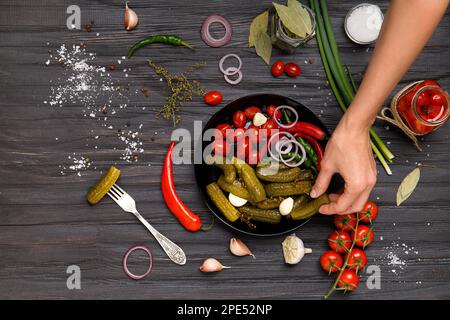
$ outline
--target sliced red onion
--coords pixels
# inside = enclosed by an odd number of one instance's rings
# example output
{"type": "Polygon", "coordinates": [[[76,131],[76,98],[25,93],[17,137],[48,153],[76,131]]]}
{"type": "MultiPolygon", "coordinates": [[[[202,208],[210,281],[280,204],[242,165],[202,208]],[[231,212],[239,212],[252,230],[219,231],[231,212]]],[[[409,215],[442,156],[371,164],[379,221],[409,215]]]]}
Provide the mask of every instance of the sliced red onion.
{"type": "MultiPolygon", "coordinates": [[[[269,140],[267,145],[268,147],[269,154],[271,157],[273,159],[278,161],[280,159],[279,154],[275,155],[273,154],[272,150],[272,146],[273,140],[279,136],[279,135],[283,135],[286,139],[295,140],[292,134],[291,134],[287,132],[278,131],[274,133],[269,140]]],[[[275,145],[274,147],[276,152],[278,152],[275,145]]],[[[278,143],[281,139],[280,139],[276,142],[278,143]]]]}
{"type": "Polygon", "coordinates": [[[237,74],[241,69],[242,65],[242,61],[240,57],[236,54],[233,53],[223,56],[219,62],[219,68],[222,73],[229,76],[237,74]],[[237,59],[239,64],[237,68],[230,67],[226,69],[224,69],[223,65],[225,60],[231,57],[232,57],[233,57],[237,59]]]}
{"type": "MultiPolygon", "coordinates": [[[[297,145],[293,144],[295,145],[295,149],[292,153],[292,155],[291,157],[287,159],[283,158],[282,154],[280,152],[279,157],[280,161],[286,164],[294,159],[296,155],[298,150],[297,149],[297,145]]],[[[281,143],[281,147],[283,147],[285,144],[290,143],[290,140],[286,140],[281,143]]],[[[292,144],[291,145],[292,147],[292,144]]]]}
{"type": "Polygon", "coordinates": [[[289,153],[292,149],[292,144],[289,144],[283,151],[283,148],[285,145],[284,141],[291,141],[291,140],[284,137],[278,141],[275,145],[275,150],[280,154],[284,154],[289,153]]]}
{"type": "Polygon", "coordinates": [[[128,249],[123,258],[123,269],[126,274],[132,279],[134,280],[138,280],[142,279],[148,275],[151,271],[152,269],[152,255],[150,249],[144,245],[136,245],[128,249]],[[131,272],[128,268],[127,263],[129,255],[136,250],[142,250],[147,253],[149,259],[149,263],[147,271],[144,274],[140,275],[136,275],[131,272]]]}
{"type": "Polygon", "coordinates": [[[219,15],[215,14],[207,17],[204,21],[202,25],[201,32],[201,37],[204,42],[208,45],[215,48],[223,46],[229,42],[231,38],[232,34],[232,29],[231,25],[227,19],[219,15]],[[214,23],[218,23],[222,25],[225,29],[225,34],[222,38],[218,39],[212,37],[210,33],[210,26],[214,23]]]}
{"type": "MultiPolygon", "coordinates": [[[[241,71],[239,69],[237,72],[238,77],[234,80],[229,79],[229,76],[226,74],[224,74],[224,78],[226,82],[232,85],[235,85],[240,83],[243,77],[243,75],[241,71]]],[[[233,72],[238,69],[234,67],[230,67],[225,70],[231,70],[229,71],[233,72]]]]}
{"type": "Polygon", "coordinates": [[[296,124],[299,118],[297,111],[292,107],[287,105],[281,105],[277,107],[276,108],[276,109],[273,114],[274,114],[273,118],[275,122],[280,126],[278,127],[285,128],[285,129],[292,128],[296,124]],[[292,124],[288,125],[284,124],[279,121],[275,115],[278,114],[276,110],[279,110],[281,114],[282,110],[283,109],[287,109],[291,111],[295,116],[295,120],[290,123],[292,124]]]}
{"type": "Polygon", "coordinates": [[[299,166],[305,161],[306,157],[306,152],[304,148],[298,141],[294,140],[290,141],[297,147],[296,149],[296,153],[298,153],[298,149],[300,149],[302,153],[302,157],[300,161],[298,162],[293,163],[289,162],[292,161],[295,157],[296,154],[292,155],[294,156],[288,159],[284,159],[283,157],[280,157],[280,161],[284,163],[286,165],[290,167],[297,167],[299,166]]]}

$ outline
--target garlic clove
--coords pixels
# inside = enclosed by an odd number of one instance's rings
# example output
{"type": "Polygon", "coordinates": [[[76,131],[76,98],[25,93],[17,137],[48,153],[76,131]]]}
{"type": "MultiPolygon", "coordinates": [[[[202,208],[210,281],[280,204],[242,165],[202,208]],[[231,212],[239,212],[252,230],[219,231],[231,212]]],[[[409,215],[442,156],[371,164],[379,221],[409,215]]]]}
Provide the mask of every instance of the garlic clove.
{"type": "Polygon", "coordinates": [[[255,258],[254,254],[251,251],[247,246],[247,245],[237,238],[231,238],[230,241],[229,248],[232,254],[236,255],[237,256],[246,256],[248,255],[253,257],[254,258],[255,258]]]}
{"type": "Polygon", "coordinates": [[[312,253],[312,249],[308,248],[304,248],[303,241],[294,234],[286,237],[282,244],[283,252],[285,263],[290,264],[296,264],[300,262],[306,253],[307,254],[312,253]]]}
{"type": "Polygon", "coordinates": [[[253,121],[253,125],[257,127],[258,127],[266,123],[267,121],[267,119],[262,113],[258,112],[254,115],[253,121]]]}
{"type": "Polygon", "coordinates": [[[235,207],[240,207],[246,204],[247,202],[247,200],[239,197],[231,193],[230,192],[228,197],[231,204],[235,207]]]}
{"type": "Polygon", "coordinates": [[[124,25],[126,30],[129,31],[133,30],[136,26],[138,23],[138,17],[134,10],[130,9],[128,6],[128,2],[126,2],[126,6],[124,16],[124,25]]]}
{"type": "Polygon", "coordinates": [[[224,266],[217,260],[213,258],[209,258],[205,260],[204,260],[201,266],[200,267],[200,271],[205,273],[218,272],[225,268],[229,268],[231,267],[224,266]]]}
{"type": "Polygon", "coordinates": [[[294,200],[292,197],[288,197],[281,202],[279,206],[279,210],[281,214],[281,215],[286,216],[290,214],[293,209],[294,204],[294,200]]]}

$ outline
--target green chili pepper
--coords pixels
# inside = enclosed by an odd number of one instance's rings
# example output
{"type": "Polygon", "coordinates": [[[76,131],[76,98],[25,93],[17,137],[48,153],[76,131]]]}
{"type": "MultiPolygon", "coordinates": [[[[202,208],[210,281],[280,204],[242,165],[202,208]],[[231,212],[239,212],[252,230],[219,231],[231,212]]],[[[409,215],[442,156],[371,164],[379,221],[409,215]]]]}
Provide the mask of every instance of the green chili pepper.
{"type": "Polygon", "coordinates": [[[148,45],[156,43],[160,43],[165,44],[177,46],[184,46],[193,49],[192,46],[187,43],[177,36],[173,35],[151,35],[137,42],[129,49],[128,54],[128,58],[131,58],[136,51],[141,48],[148,45]]]}
{"type": "Polygon", "coordinates": [[[310,144],[302,138],[298,136],[297,135],[296,139],[305,149],[307,156],[312,162],[315,166],[318,162],[318,158],[314,150],[310,144]]]}

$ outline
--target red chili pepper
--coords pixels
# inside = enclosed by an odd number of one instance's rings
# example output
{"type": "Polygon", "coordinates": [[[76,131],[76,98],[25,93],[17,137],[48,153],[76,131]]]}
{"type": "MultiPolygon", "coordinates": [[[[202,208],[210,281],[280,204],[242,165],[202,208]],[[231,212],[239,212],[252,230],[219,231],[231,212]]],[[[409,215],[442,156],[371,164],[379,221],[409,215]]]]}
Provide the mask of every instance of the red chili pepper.
{"type": "MultiPolygon", "coordinates": [[[[289,128],[280,128],[281,131],[285,131],[291,133],[295,133],[300,132],[308,135],[316,139],[321,141],[326,139],[326,133],[320,128],[315,125],[312,124],[307,122],[296,122],[295,125],[289,128]]],[[[288,125],[290,124],[285,124],[288,125]]]]}
{"type": "Polygon", "coordinates": [[[162,171],[161,180],[161,188],[164,199],[166,204],[169,209],[183,226],[190,231],[198,231],[201,227],[201,221],[199,217],[188,209],[177,195],[175,188],[173,176],[172,156],[174,145],[175,147],[176,142],[172,141],[168,149],[166,154],[162,171]]]}
{"type": "Polygon", "coordinates": [[[321,145],[317,140],[312,137],[300,132],[298,132],[294,134],[294,138],[298,136],[302,138],[310,144],[317,156],[317,169],[320,170],[320,166],[321,160],[322,160],[324,155],[324,151],[321,145]]]}

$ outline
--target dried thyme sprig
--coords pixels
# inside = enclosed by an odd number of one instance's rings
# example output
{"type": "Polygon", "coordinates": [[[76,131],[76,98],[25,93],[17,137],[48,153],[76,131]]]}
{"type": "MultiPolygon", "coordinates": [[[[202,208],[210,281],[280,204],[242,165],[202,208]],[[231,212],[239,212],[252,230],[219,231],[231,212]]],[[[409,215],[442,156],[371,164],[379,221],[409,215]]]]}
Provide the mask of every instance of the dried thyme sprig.
{"type": "Polygon", "coordinates": [[[191,66],[183,73],[176,75],[171,74],[166,68],[157,65],[152,62],[152,60],[148,60],[148,65],[153,69],[155,73],[162,77],[165,81],[172,94],[166,98],[166,102],[156,114],[167,120],[172,119],[174,128],[181,120],[181,116],[177,114],[183,108],[185,102],[192,101],[193,96],[202,96],[204,93],[204,87],[196,80],[189,80],[188,77],[196,70],[205,66],[205,62],[201,63],[197,63],[191,66]]]}

